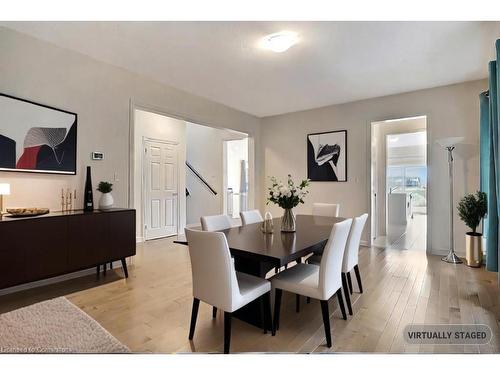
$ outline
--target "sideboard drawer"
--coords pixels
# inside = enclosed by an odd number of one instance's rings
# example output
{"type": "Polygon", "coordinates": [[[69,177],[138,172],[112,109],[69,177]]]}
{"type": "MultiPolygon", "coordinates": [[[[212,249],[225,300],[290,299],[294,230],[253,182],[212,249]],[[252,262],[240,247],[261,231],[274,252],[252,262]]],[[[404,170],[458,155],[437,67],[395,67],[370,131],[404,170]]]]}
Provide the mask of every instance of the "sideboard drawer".
{"type": "Polygon", "coordinates": [[[26,270],[26,277],[27,281],[33,281],[45,278],[59,275],[65,272],[68,266],[67,251],[67,220],[62,217],[53,217],[38,221],[32,220],[23,223],[23,238],[21,245],[27,255],[26,270]]]}
{"type": "Polygon", "coordinates": [[[0,288],[3,288],[23,283],[27,281],[26,270],[26,252],[25,248],[22,244],[23,239],[22,235],[16,232],[16,223],[3,223],[0,227],[0,288]]]}
{"type": "Polygon", "coordinates": [[[97,265],[97,264],[104,263],[109,259],[110,238],[109,227],[110,227],[109,216],[104,214],[94,215],[91,214],[87,215],[81,215],[68,218],[68,262],[70,270],[76,270],[97,265]]]}

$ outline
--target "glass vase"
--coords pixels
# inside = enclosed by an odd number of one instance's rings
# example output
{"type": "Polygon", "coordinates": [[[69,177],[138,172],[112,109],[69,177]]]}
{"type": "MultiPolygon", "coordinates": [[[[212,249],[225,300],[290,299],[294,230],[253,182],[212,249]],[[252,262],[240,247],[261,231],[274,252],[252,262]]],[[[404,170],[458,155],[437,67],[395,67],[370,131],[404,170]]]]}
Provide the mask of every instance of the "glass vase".
{"type": "Polygon", "coordinates": [[[281,223],[281,231],[284,232],[295,232],[296,230],[296,221],[295,216],[292,209],[290,208],[285,208],[281,223]]]}

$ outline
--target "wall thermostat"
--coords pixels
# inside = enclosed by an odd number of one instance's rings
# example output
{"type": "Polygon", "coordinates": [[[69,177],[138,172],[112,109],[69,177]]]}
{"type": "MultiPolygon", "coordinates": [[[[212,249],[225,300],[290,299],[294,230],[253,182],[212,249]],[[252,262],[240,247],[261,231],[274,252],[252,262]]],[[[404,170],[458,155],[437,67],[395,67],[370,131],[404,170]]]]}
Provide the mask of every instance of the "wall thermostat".
{"type": "Polygon", "coordinates": [[[91,157],[92,160],[103,160],[104,158],[104,153],[102,152],[92,152],[91,157]]]}

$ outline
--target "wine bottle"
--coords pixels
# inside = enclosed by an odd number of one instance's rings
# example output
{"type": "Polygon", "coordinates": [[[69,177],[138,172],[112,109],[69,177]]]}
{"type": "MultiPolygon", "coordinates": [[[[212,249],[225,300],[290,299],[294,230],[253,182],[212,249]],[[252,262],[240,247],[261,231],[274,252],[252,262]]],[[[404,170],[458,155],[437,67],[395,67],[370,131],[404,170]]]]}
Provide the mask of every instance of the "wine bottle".
{"type": "Polygon", "coordinates": [[[92,211],[94,210],[93,199],[93,193],[91,177],[91,167],[87,165],[87,170],[85,186],[84,197],[84,211],[92,211]]]}

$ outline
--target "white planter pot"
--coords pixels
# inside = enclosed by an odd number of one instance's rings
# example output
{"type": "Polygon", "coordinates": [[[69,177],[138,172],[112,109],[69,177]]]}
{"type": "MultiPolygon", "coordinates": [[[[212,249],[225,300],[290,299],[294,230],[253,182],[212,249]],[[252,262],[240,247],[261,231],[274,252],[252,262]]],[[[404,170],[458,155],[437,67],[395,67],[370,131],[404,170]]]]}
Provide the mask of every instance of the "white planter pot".
{"type": "Polygon", "coordinates": [[[105,193],[103,194],[102,194],[99,200],[99,209],[102,210],[106,210],[111,209],[114,203],[114,200],[111,194],[112,193],[105,193]]]}

